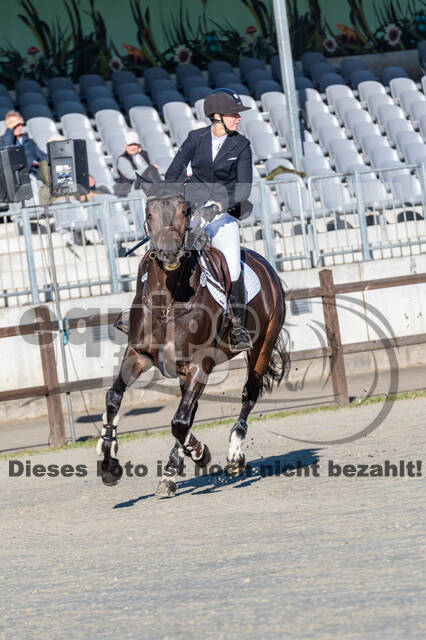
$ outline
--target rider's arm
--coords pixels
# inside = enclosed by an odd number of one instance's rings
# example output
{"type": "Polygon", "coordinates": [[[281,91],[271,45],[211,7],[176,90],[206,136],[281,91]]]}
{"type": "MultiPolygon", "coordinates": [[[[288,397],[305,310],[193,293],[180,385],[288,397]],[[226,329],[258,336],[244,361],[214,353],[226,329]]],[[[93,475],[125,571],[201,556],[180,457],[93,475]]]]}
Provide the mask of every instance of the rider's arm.
{"type": "Polygon", "coordinates": [[[182,183],[186,178],[186,170],[189,163],[192,159],[195,151],[193,138],[190,133],[178,151],[174,159],[170,165],[165,175],[165,181],[172,183],[182,183]]]}
{"type": "Polygon", "coordinates": [[[248,144],[243,150],[239,156],[237,166],[237,181],[235,186],[234,197],[235,203],[248,199],[251,191],[253,178],[252,163],[252,156],[250,144],[248,144]]]}

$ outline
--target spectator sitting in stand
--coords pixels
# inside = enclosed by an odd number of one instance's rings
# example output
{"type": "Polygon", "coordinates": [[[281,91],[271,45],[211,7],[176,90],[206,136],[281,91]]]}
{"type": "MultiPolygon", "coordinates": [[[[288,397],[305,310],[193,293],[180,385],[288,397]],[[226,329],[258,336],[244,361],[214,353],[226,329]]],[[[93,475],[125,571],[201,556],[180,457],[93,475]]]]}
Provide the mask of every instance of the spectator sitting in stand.
{"type": "Polygon", "coordinates": [[[6,131],[0,138],[0,148],[12,146],[22,145],[24,149],[27,163],[27,167],[32,185],[35,204],[38,204],[38,192],[41,185],[39,170],[40,164],[43,160],[46,160],[46,155],[28,135],[22,131],[25,123],[21,115],[18,111],[9,111],[5,117],[6,131]]]}
{"type": "Polygon", "coordinates": [[[85,194],[80,197],[80,200],[90,202],[94,196],[99,195],[112,195],[111,191],[104,185],[97,186],[95,179],[92,175],[89,174],[89,191],[85,194]]]}
{"type": "Polygon", "coordinates": [[[141,149],[140,141],[137,132],[130,130],[125,135],[125,139],[124,152],[118,157],[117,166],[118,179],[116,180],[115,193],[118,197],[126,197],[131,191],[141,189],[143,183],[152,183],[161,181],[161,177],[159,173],[159,166],[150,164],[147,153],[141,149]]]}

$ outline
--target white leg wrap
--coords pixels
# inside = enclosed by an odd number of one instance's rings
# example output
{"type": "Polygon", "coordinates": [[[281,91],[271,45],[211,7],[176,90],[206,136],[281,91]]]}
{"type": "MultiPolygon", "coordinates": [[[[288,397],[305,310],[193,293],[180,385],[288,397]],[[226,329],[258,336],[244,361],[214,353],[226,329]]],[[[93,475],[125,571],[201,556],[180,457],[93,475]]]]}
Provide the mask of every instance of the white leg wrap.
{"type": "Polygon", "coordinates": [[[228,460],[231,462],[238,461],[242,454],[242,447],[244,440],[235,430],[231,435],[230,439],[230,443],[228,453],[228,460]]]}

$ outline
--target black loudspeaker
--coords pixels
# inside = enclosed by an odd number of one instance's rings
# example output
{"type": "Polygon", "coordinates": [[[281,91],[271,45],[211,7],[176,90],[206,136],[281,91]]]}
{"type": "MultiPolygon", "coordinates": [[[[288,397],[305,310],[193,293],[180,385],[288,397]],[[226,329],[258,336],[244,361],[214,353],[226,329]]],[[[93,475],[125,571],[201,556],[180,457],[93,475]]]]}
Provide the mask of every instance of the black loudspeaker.
{"type": "Polygon", "coordinates": [[[89,179],[87,149],[85,140],[79,139],[76,140],[70,139],[69,140],[49,142],[47,145],[50,176],[50,191],[52,195],[68,195],[81,193],[85,193],[89,191],[89,179]]]}
{"type": "Polygon", "coordinates": [[[27,168],[26,156],[23,146],[18,145],[0,149],[0,200],[4,202],[15,202],[24,201],[33,197],[29,174],[27,168]]]}

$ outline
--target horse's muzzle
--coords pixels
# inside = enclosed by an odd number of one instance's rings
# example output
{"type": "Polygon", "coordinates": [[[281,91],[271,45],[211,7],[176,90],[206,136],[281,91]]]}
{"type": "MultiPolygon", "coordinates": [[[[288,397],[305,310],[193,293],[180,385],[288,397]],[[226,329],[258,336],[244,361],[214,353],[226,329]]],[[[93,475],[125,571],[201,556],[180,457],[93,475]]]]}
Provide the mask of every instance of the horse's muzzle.
{"type": "Polygon", "coordinates": [[[180,249],[177,251],[173,251],[161,250],[157,251],[157,255],[159,260],[163,263],[164,269],[167,271],[172,271],[177,269],[180,265],[180,261],[184,254],[184,249],[180,249]]]}

